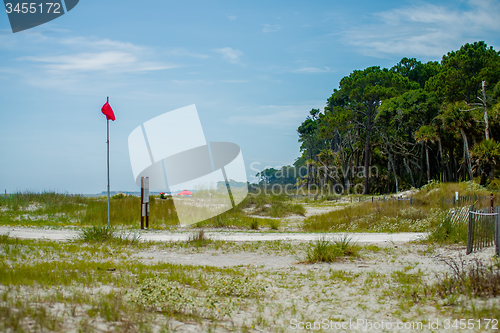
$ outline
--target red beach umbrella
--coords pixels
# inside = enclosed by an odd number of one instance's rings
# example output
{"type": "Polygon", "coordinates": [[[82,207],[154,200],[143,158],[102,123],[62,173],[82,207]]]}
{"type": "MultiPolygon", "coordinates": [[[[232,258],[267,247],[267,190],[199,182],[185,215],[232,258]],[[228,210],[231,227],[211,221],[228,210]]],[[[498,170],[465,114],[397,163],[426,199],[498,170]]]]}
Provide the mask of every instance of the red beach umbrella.
{"type": "Polygon", "coordinates": [[[192,196],[192,192],[185,189],[186,190],[184,190],[177,194],[178,195],[188,196],[192,196]]]}

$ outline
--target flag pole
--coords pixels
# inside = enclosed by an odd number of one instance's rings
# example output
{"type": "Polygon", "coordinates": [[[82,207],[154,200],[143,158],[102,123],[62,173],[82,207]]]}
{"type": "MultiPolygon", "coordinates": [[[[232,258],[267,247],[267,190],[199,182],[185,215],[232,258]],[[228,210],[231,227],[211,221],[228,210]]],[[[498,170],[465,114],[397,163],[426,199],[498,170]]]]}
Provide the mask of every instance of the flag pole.
{"type": "MultiPolygon", "coordinates": [[[[109,121],[108,117],[106,117],[107,119],[107,185],[108,213],[108,229],[110,229],[110,181],[109,162],[109,121]]],[[[107,97],[107,101],[109,104],[109,97],[107,97]]]]}

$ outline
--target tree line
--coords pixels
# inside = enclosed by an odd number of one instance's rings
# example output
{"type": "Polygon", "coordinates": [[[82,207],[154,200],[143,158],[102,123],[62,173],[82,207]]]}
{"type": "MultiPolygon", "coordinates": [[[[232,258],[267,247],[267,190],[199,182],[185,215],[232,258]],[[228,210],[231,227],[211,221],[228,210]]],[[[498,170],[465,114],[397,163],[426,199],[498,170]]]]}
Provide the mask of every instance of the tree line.
{"type": "Polygon", "coordinates": [[[465,44],[459,50],[448,52],[440,62],[434,61],[423,63],[414,58],[404,58],[390,69],[374,66],[361,70],[355,70],[341,80],[338,87],[327,100],[324,110],[312,109],[306,119],[298,128],[301,155],[292,166],[285,166],[281,170],[267,169],[258,174],[262,183],[295,181],[295,185],[330,187],[340,184],[345,188],[361,186],[364,194],[397,192],[412,187],[419,187],[434,180],[455,181],[478,179],[481,185],[487,185],[495,177],[500,158],[500,53],[482,41],[471,44],[465,44]],[[289,168],[306,170],[291,175],[289,168]],[[277,177],[279,172],[283,177],[277,177]]]}

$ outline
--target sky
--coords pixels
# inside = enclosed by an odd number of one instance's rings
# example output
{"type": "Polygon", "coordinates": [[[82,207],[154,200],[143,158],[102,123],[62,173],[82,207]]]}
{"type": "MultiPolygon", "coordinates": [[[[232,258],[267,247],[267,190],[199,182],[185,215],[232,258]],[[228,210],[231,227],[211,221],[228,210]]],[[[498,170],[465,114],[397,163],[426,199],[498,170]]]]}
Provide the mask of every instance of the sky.
{"type": "Polygon", "coordinates": [[[110,170],[112,191],[137,191],[128,151],[128,136],[138,125],[169,111],[195,103],[207,142],[224,141],[239,144],[244,159],[249,181],[255,181],[255,174],[265,168],[292,164],[300,155],[297,130],[312,108],[322,109],[341,79],[355,70],[371,66],[392,67],[404,57],[415,58],[423,62],[440,60],[447,52],[458,49],[464,44],[482,40],[500,51],[500,0],[440,1],[294,1],[179,1],[81,0],[74,9],[53,21],[18,33],[12,33],[6,12],[0,15],[0,190],[10,193],[18,191],[55,191],[63,193],[99,193],[106,190],[106,120],[100,110],[108,95],[117,120],[110,123],[110,170]]]}

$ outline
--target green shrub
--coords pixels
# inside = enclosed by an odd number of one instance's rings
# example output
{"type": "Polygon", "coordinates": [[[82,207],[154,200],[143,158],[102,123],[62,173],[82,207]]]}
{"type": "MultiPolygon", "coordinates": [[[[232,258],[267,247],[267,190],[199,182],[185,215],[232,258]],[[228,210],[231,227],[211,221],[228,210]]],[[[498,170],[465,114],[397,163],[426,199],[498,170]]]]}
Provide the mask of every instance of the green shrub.
{"type": "Polygon", "coordinates": [[[79,235],[79,240],[86,242],[98,242],[102,243],[105,242],[110,241],[114,238],[113,234],[114,230],[112,227],[111,229],[106,226],[93,226],[91,227],[82,229],[79,235]]]}
{"type": "Polygon", "coordinates": [[[468,232],[467,223],[460,221],[453,222],[450,215],[447,215],[443,220],[429,235],[427,241],[440,244],[451,243],[456,243],[465,244],[467,241],[467,236],[468,232]]]}
{"type": "Polygon", "coordinates": [[[457,260],[453,259],[444,259],[445,264],[451,269],[451,273],[448,273],[441,277],[436,285],[436,289],[439,295],[444,298],[459,294],[464,294],[469,296],[492,297],[500,296],[500,269],[499,265],[487,265],[477,258],[469,265],[463,257],[457,260]]]}
{"type": "Polygon", "coordinates": [[[311,243],[306,251],[306,261],[310,263],[321,262],[331,262],[335,261],[338,257],[354,256],[358,256],[359,247],[356,243],[352,242],[352,239],[348,236],[343,236],[342,238],[334,240],[329,240],[324,237],[322,237],[316,241],[311,243]]]}

